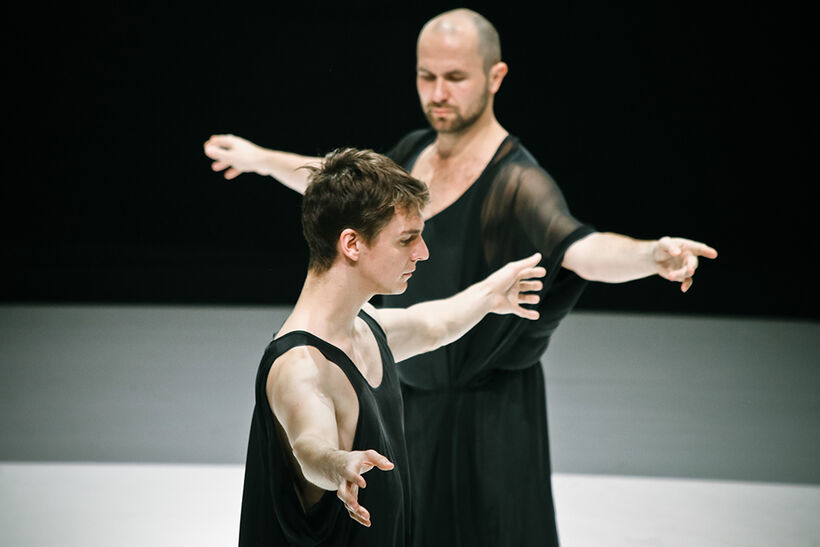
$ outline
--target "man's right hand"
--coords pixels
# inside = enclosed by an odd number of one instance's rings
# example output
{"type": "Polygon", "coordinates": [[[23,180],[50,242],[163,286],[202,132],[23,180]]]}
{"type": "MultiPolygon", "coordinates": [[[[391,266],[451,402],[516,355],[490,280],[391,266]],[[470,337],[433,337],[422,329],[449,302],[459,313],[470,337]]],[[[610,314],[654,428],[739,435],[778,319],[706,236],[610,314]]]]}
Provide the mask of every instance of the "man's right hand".
{"type": "Polygon", "coordinates": [[[339,485],[337,491],[337,496],[344,504],[351,518],[368,528],[371,524],[369,512],[358,503],[358,494],[359,488],[366,488],[366,482],[362,475],[375,467],[383,471],[388,471],[394,469],[394,464],[374,450],[344,452],[339,465],[339,485]]]}
{"type": "Polygon", "coordinates": [[[217,172],[225,170],[224,178],[230,180],[245,172],[260,172],[263,164],[264,150],[246,139],[229,134],[225,135],[213,135],[204,144],[205,155],[214,160],[212,164],[212,169],[217,172]]]}
{"type": "Polygon", "coordinates": [[[309,172],[301,167],[310,166],[319,166],[322,158],[305,156],[293,153],[263,148],[243,138],[228,134],[226,135],[214,135],[204,143],[205,155],[214,160],[211,168],[217,172],[225,170],[224,177],[229,180],[234,179],[242,173],[251,172],[264,176],[272,176],[285,186],[303,195],[308,184],[309,172]]]}

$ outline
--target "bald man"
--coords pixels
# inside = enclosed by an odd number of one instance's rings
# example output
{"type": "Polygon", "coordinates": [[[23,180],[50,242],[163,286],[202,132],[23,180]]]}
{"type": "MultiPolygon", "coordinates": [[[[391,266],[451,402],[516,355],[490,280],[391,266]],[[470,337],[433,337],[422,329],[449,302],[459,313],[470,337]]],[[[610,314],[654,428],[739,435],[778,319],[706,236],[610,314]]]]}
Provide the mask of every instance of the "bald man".
{"type": "MultiPolygon", "coordinates": [[[[428,186],[431,200],[423,215],[430,256],[404,294],[384,297],[383,306],[403,307],[459,292],[514,257],[540,252],[547,271],[537,321],[528,322],[511,316],[488,316],[457,342],[402,362],[398,368],[405,405],[405,425],[414,497],[414,546],[542,546],[559,544],[551,491],[545,386],[540,359],[560,321],[570,312],[588,281],[619,283],[655,275],[679,283],[683,293],[691,287],[699,257],[716,258],[717,252],[705,244],[681,238],[638,240],[619,234],[600,232],[573,217],[557,185],[522,144],[496,120],[492,103],[507,73],[496,30],[483,16],[461,8],[438,15],[424,25],[417,41],[417,91],[430,127],[409,133],[387,154],[428,186]]],[[[263,148],[238,137],[218,134],[205,143],[205,153],[214,160],[213,168],[230,180],[245,171],[268,175],[303,193],[306,175],[298,167],[317,163],[317,159],[263,148]]]]}

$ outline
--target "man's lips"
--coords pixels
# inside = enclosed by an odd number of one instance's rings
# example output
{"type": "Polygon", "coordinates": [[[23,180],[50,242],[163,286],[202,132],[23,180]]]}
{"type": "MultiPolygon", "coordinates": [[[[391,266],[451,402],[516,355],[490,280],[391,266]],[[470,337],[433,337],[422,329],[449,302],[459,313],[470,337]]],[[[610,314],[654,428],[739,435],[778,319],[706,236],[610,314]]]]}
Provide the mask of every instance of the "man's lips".
{"type": "Polygon", "coordinates": [[[453,112],[453,109],[448,107],[440,107],[432,106],[428,109],[433,115],[437,116],[441,116],[449,114],[453,112]]]}

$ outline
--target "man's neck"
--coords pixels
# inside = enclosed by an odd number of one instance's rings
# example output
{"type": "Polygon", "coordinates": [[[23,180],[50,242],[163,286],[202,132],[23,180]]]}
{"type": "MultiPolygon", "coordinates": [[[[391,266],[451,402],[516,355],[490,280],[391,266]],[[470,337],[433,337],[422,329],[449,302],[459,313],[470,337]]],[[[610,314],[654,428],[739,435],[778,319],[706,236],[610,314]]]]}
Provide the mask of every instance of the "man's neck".
{"type": "Polygon", "coordinates": [[[349,339],[353,334],[356,317],[363,305],[374,295],[358,285],[355,278],[338,269],[333,269],[319,274],[309,271],[299,297],[282,330],[305,330],[329,341],[349,339]]]}
{"type": "Polygon", "coordinates": [[[456,161],[463,157],[478,154],[483,147],[490,146],[494,149],[500,144],[507,135],[507,131],[499,124],[490,110],[472,125],[457,133],[437,133],[437,137],[433,145],[436,160],[445,162],[456,161]]]}

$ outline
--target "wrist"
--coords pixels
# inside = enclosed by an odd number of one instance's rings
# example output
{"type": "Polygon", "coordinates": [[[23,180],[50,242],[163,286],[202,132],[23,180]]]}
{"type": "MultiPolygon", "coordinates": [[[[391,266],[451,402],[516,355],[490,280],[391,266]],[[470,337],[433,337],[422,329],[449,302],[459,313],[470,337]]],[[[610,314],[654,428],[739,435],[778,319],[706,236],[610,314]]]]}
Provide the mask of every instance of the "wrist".
{"type": "Polygon", "coordinates": [[[253,155],[254,159],[253,161],[254,171],[258,174],[264,176],[269,176],[273,175],[274,170],[271,159],[272,152],[254,144],[253,155]]]}
{"type": "Polygon", "coordinates": [[[659,274],[662,269],[660,261],[660,240],[647,241],[647,248],[645,252],[645,258],[650,274],[659,274]]]}
{"type": "Polygon", "coordinates": [[[345,463],[343,451],[311,441],[297,440],[293,445],[293,454],[306,480],[318,487],[327,490],[335,489],[344,468],[345,463]]]}
{"type": "Polygon", "coordinates": [[[476,298],[480,312],[484,315],[497,312],[501,308],[504,299],[504,295],[498,295],[491,276],[478,283],[474,286],[477,295],[476,298]]]}

